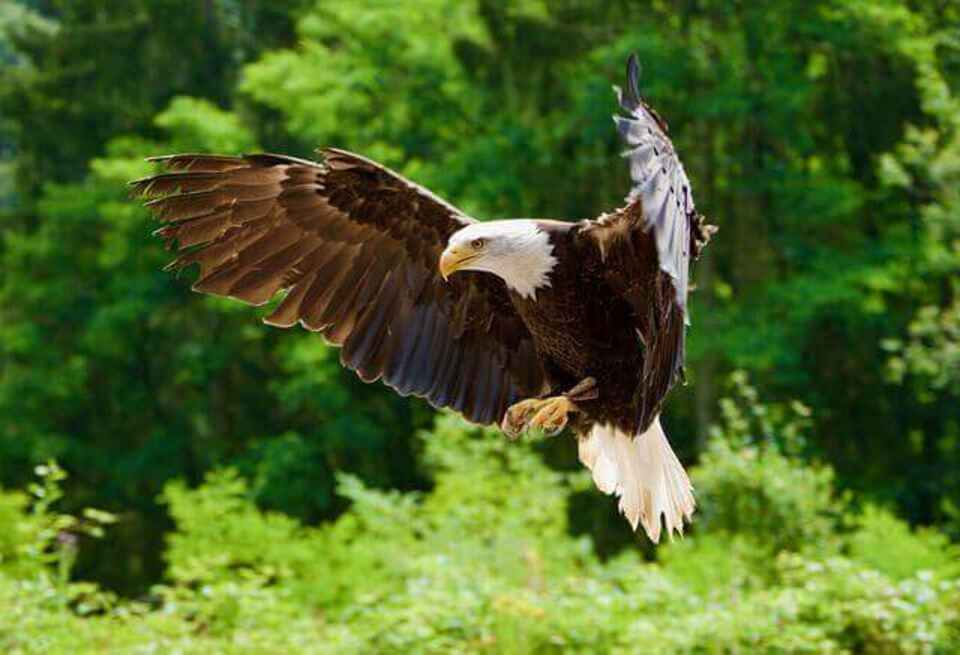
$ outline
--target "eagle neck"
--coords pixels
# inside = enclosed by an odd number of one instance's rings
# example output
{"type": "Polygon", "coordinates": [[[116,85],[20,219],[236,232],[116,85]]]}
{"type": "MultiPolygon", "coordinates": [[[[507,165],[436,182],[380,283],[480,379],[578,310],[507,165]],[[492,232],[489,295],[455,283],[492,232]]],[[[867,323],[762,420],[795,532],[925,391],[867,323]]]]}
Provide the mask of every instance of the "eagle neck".
{"type": "Polygon", "coordinates": [[[498,262],[497,273],[504,281],[507,287],[524,299],[536,300],[537,291],[551,285],[550,275],[559,261],[554,253],[554,245],[549,234],[534,226],[514,242],[514,253],[498,262]]]}

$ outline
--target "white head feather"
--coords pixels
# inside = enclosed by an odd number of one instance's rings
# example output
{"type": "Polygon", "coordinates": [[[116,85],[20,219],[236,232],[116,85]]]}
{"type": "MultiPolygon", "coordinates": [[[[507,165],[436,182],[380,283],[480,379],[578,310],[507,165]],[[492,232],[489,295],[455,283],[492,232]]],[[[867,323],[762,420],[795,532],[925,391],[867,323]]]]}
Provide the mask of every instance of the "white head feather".
{"type": "Polygon", "coordinates": [[[539,228],[535,221],[524,219],[511,219],[472,224],[453,234],[450,238],[445,252],[470,253],[470,259],[457,269],[488,272],[499,276],[509,288],[526,298],[535,298],[537,289],[550,286],[549,275],[557,263],[548,234],[539,228]]]}

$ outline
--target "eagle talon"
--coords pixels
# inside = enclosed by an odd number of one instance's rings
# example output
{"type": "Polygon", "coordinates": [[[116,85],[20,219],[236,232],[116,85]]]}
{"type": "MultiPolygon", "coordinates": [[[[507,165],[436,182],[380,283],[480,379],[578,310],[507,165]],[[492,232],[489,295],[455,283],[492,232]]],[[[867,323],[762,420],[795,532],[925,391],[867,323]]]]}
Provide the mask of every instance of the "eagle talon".
{"type": "Polygon", "coordinates": [[[562,431],[567,425],[570,413],[576,409],[574,404],[566,395],[545,399],[542,403],[540,408],[528,424],[528,428],[540,428],[549,436],[554,436],[562,431]]]}
{"type": "Polygon", "coordinates": [[[510,440],[518,438],[520,434],[532,428],[542,429],[548,436],[553,436],[559,433],[568,425],[569,413],[576,411],[576,406],[567,396],[558,396],[544,399],[529,399],[516,403],[508,409],[501,424],[501,428],[510,440]]]}
{"type": "Polygon", "coordinates": [[[509,439],[514,440],[518,438],[528,427],[528,419],[538,411],[544,401],[537,398],[531,398],[519,402],[509,407],[501,423],[501,429],[509,439]]]}

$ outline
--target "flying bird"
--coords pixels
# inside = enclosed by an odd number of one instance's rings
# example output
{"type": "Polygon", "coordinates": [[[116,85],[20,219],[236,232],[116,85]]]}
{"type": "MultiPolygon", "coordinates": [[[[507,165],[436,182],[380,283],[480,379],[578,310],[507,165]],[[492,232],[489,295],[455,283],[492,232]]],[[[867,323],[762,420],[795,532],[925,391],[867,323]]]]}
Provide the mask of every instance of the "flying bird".
{"type": "Polygon", "coordinates": [[[512,438],[533,427],[556,434],[569,425],[578,439],[579,457],[602,492],[614,495],[634,530],[641,524],[652,541],[681,530],[696,506],[691,483],[667,440],[659,418],[668,392],[683,373],[689,268],[714,231],[695,209],[688,178],[667,134],[667,125],[638,93],[638,60],[628,59],[626,90],[615,87],[622,113],[613,118],[625,142],[633,185],[623,206],[595,219],[573,222],[527,219],[478,221],[426,189],[375,162],[345,150],[325,147],[318,162],[273,154],[223,155],[179,154],[155,158],[167,171],[130,183],[163,224],[156,233],[178,253],[168,270],[200,265],[194,290],[261,305],[282,293],[282,300],[263,321],[282,328],[299,324],[340,348],[340,362],[368,382],[379,379],[402,395],[420,396],[436,407],[452,408],[474,423],[497,424],[512,438]]]}

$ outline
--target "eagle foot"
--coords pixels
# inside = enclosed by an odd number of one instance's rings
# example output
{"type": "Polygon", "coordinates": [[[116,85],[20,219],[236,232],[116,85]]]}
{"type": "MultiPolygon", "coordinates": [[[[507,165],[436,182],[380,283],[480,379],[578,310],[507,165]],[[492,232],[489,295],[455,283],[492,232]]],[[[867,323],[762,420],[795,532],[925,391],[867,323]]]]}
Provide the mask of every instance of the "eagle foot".
{"type": "Polygon", "coordinates": [[[516,403],[509,407],[502,420],[501,425],[501,430],[506,434],[509,439],[514,440],[518,438],[527,428],[528,418],[532,417],[538,410],[541,405],[544,401],[538,398],[531,398],[516,403]]]}
{"type": "Polygon", "coordinates": [[[713,234],[717,232],[719,228],[717,226],[706,223],[706,217],[701,214],[697,214],[694,216],[691,233],[691,255],[694,260],[698,259],[703,249],[710,241],[713,234]]]}
{"type": "Polygon", "coordinates": [[[533,428],[540,428],[549,436],[554,436],[565,428],[569,420],[569,414],[578,410],[572,400],[565,395],[541,399],[528,399],[512,405],[507,411],[501,424],[501,429],[511,439],[517,439],[523,431],[533,428]]]}

